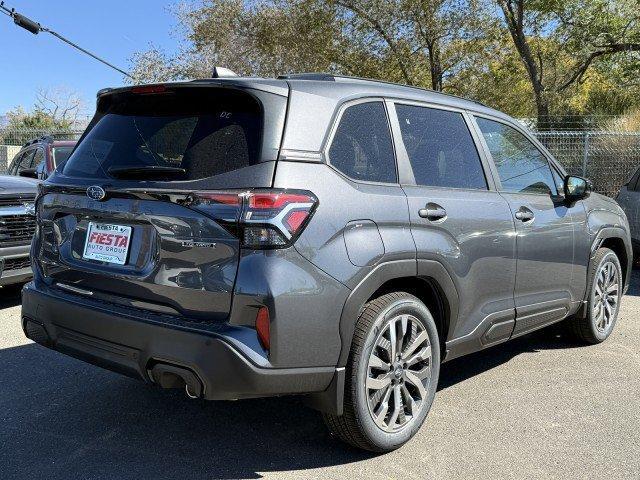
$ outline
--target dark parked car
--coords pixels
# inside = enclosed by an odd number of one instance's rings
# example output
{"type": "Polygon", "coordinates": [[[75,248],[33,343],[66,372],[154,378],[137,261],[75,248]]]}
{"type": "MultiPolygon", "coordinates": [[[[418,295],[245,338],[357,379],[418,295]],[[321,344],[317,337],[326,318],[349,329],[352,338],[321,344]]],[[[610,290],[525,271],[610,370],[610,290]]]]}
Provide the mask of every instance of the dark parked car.
{"type": "Polygon", "coordinates": [[[0,287],[11,284],[24,283],[32,277],[29,254],[30,245],[35,231],[35,209],[34,202],[37,191],[37,182],[31,179],[6,176],[0,176],[0,287]]]}
{"type": "Polygon", "coordinates": [[[182,387],[191,398],[230,399],[297,394],[322,411],[332,433],[359,448],[385,452],[400,446],[419,430],[434,400],[441,363],[563,320],[584,343],[604,342],[615,325],[622,295],[629,282],[631,251],[628,222],[615,201],[591,192],[588,181],[570,175],[520,124],[504,114],[471,101],[414,88],[373,81],[305,73],[273,79],[232,78],[110,89],[99,92],[96,114],[69,160],[44,183],[37,204],[38,229],[33,243],[34,281],[24,288],[22,318],[25,335],[42,345],[163,387],[182,387]]]}
{"type": "Polygon", "coordinates": [[[11,162],[6,172],[10,175],[22,176],[44,180],[49,177],[56,167],[66,161],[77,142],[73,141],[58,141],[54,140],[50,137],[42,137],[26,143],[11,162]]]}
{"type": "Polygon", "coordinates": [[[630,232],[636,261],[640,256],[640,169],[639,167],[632,175],[628,182],[621,187],[616,199],[624,211],[628,219],[630,227],[630,232]]]}

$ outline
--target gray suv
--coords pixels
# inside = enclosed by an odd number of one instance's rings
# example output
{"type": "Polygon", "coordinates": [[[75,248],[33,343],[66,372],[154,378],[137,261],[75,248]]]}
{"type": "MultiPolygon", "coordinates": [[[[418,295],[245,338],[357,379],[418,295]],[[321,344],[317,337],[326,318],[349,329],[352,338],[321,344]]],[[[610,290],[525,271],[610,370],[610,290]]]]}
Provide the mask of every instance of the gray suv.
{"type": "Polygon", "coordinates": [[[23,289],[22,323],[26,335],[38,343],[92,363],[167,388],[184,388],[189,396],[214,400],[303,394],[308,404],[322,411],[331,433],[354,446],[374,451],[389,451],[408,441],[422,425],[434,399],[441,363],[563,320],[584,343],[599,343],[611,334],[630,275],[631,249],[627,219],[614,201],[591,192],[588,181],[568,175],[543,147],[511,117],[471,101],[406,86],[319,74],[297,74],[274,79],[226,78],[101,90],[98,95],[97,112],[68,161],[41,186],[36,206],[38,227],[32,246],[34,280],[23,289]]]}

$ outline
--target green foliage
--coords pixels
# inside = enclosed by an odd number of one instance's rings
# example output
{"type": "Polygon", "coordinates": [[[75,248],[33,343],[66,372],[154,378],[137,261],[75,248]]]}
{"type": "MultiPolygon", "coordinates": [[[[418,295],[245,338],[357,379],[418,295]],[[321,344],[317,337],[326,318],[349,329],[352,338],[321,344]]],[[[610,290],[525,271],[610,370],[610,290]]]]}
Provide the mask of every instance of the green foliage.
{"type": "Polygon", "coordinates": [[[48,134],[52,132],[58,134],[73,133],[72,122],[66,119],[57,119],[52,115],[42,110],[35,109],[31,114],[26,112],[21,108],[17,108],[7,113],[8,123],[3,129],[0,129],[0,144],[22,145],[27,142],[39,136],[48,134]]]}
{"type": "Polygon", "coordinates": [[[548,116],[586,114],[618,114],[640,104],[640,84],[637,80],[640,69],[640,4],[637,0],[257,0],[201,0],[180,4],[176,11],[183,49],[173,58],[153,46],[133,57],[135,82],[144,82],[207,77],[215,64],[230,68],[240,74],[270,77],[296,71],[318,71],[382,79],[440,90],[475,99],[519,117],[537,116],[542,124],[548,116]]]}

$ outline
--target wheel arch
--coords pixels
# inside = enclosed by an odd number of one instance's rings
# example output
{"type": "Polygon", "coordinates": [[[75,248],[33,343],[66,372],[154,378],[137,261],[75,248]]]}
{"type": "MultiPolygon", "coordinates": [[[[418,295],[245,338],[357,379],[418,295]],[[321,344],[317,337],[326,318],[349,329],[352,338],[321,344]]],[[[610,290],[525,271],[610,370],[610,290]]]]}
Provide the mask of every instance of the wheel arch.
{"type": "MultiPolygon", "coordinates": [[[[306,397],[306,405],[321,411],[338,415],[343,413],[345,370],[358,317],[364,305],[371,299],[390,291],[406,291],[413,294],[423,301],[434,315],[441,339],[441,349],[445,348],[447,338],[454,329],[458,314],[458,292],[451,276],[440,262],[433,260],[419,260],[412,259],[391,261],[379,264],[364,277],[351,292],[344,304],[339,324],[341,344],[341,349],[334,376],[329,387],[323,392],[312,394],[306,397]],[[431,296],[438,295],[437,299],[431,296]]],[[[445,358],[443,349],[441,357],[445,358]]]]}
{"type": "MultiPolygon", "coordinates": [[[[605,227],[598,232],[592,244],[589,262],[590,264],[595,253],[598,249],[603,247],[611,249],[617,255],[621,265],[623,277],[624,290],[626,291],[629,283],[633,257],[632,248],[628,233],[623,229],[619,227],[605,227]]],[[[585,300],[587,299],[588,291],[585,294],[585,300]]]]}
{"type": "Polygon", "coordinates": [[[446,341],[456,323],[458,312],[458,293],[452,278],[444,266],[439,262],[432,260],[420,260],[419,266],[415,259],[386,262],[378,265],[352,290],[346,301],[341,314],[340,324],[341,351],[338,359],[337,366],[342,368],[346,365],[348,358],[356,322],[363,306],[371,299],[392,291],[405,291],[418,297],[431,311],[439,331],[442,349],[446,345],[446,341]]]}

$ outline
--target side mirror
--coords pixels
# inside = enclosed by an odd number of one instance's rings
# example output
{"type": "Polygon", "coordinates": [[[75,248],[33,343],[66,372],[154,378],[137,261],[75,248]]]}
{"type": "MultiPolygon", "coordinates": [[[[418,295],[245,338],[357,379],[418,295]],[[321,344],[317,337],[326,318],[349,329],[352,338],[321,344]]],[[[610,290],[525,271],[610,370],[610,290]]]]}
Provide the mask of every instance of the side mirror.
{"type": "Polygon", "coordinates": [[[24,177],[37,179],[38,177],[36,169],[32,168],[27,168],[19,171],[18,174],[19,176],[24,177]]]}
{"type": "Polygon", "coordinates": [[[36,169],[32,168],[26,168],[28,169],[23,169],[18,172],[18,175],[22,177],[32,178],[37,179],[38,177],[36,169]]]}
{"type": "Polygon", "coordinates": [[[584,199],[588,197],[592,190],[591,182],[582,177],[567,175],[564,180],[564,187],[565,199],[570,202],[584,199]]]}

